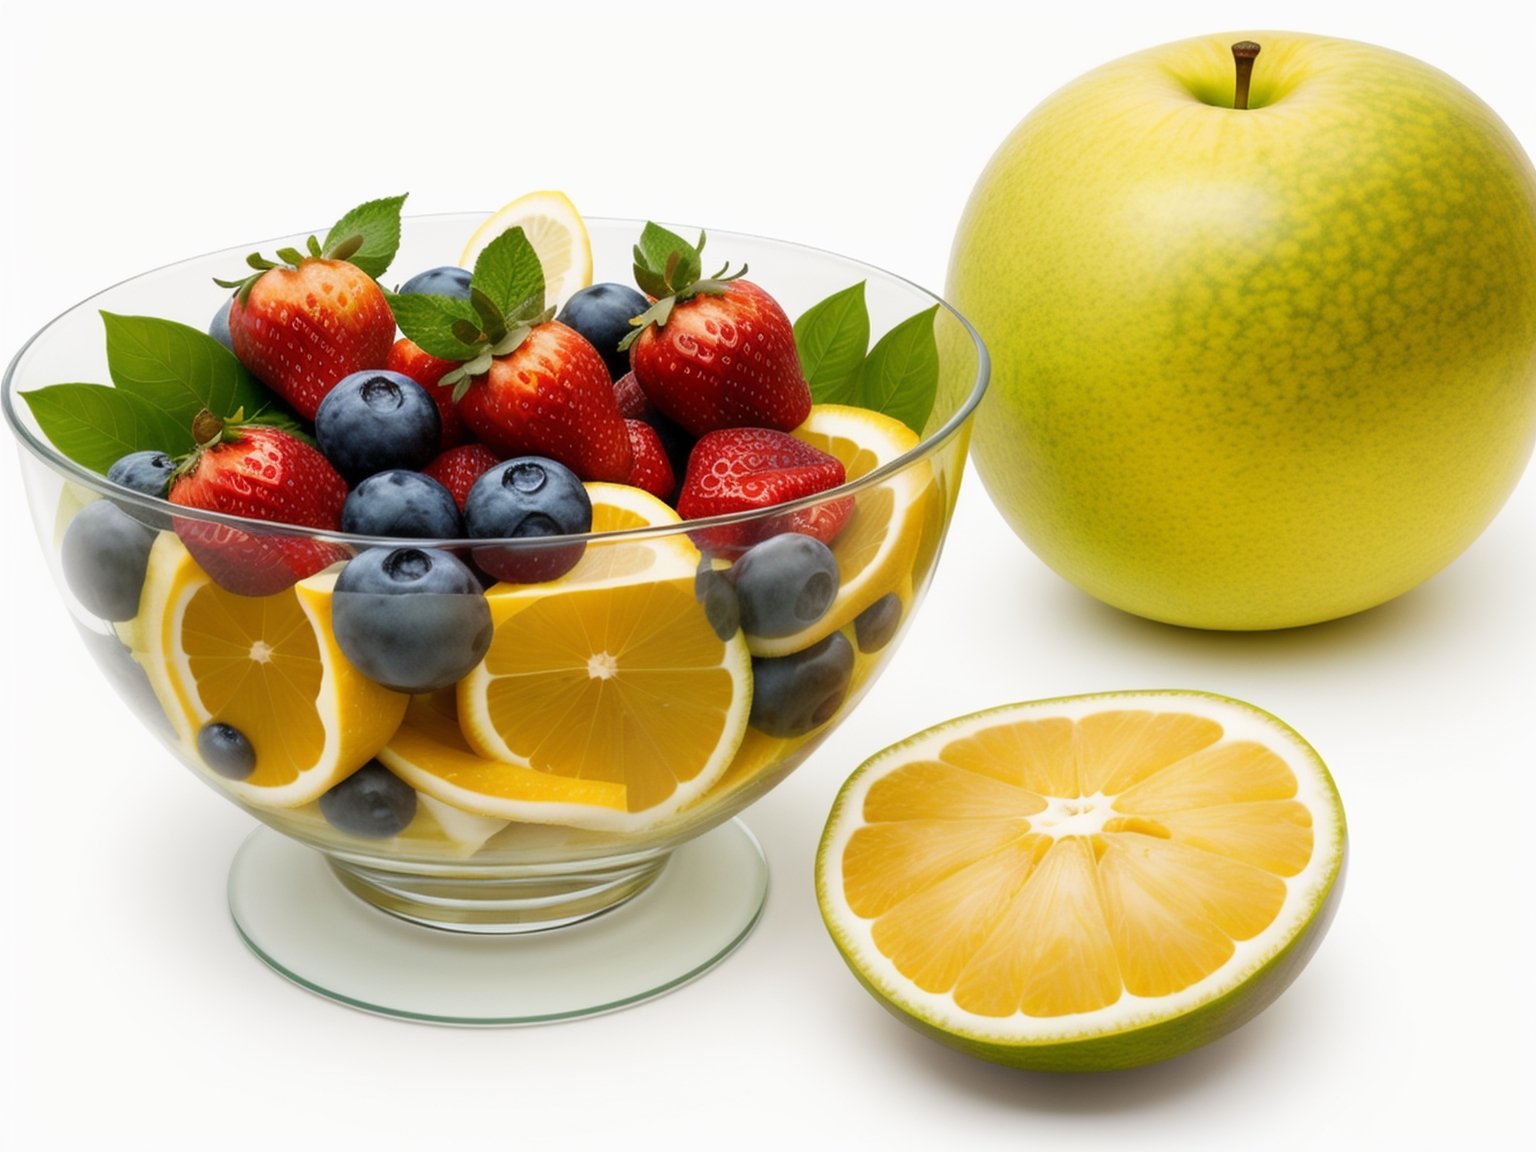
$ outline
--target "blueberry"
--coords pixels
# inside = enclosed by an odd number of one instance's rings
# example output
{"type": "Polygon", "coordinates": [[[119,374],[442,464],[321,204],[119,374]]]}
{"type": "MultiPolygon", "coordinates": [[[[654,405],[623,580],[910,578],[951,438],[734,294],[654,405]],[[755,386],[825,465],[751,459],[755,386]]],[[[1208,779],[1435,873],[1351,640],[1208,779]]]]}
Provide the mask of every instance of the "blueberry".
{"type": "Polygon", "coordinates": [[[131,649],[112,632],[104,633],[96,631],[76,619],[75,626],[86,648],[119,696],[145,725],[167,739],[176,739],[173,729],[155,693],[145,669],[134,657],[131,649]]]}
{"type": "Polygon", "coordinates": [[[830,549],[820,539],[800,533],[786,532],[759,542],[742,555],[730,570],[740,605],[741,627],[750,635],[768,638],[789,636],[817,622],[834,602],[841,582],[837,561],[830,549]]]}
{"type": "Polygon", "coordinates": [[[842,632],[833,632],[815,645],[789,656],[753,659],[753,694],[748,722],[769,736],[791,737],[805,734],[830,720],[845,699],[851,678],[854,659],[853,647],[842,632]]]}
{"type": "Polygon", "coordinates": [[[95,615],[109,621],[129,620],[137,614],[151,547],[157,533],[106,499],[87,505],[71,521],[62,539],[60,557],[66,584],[82,606],[95,615]]]}
{"type": "MultiPolygon", "coordinates": [[[[176,468],[176,462],[165,453],[153,450],[132,452],[120,458],[112,464],[107,473],[107,479],[140,494],[163,499],[167,496],[171,480],[176,468]]],[[[157,529],[169,528],[172,520],[168,514],[150,510],[129,501],[115,501],[123,510],[136,519],[157,529]]]]}
{"type": "MultiPolygon", "coordinates": [[[[482,474],[470,489],[462,512],[468,536],[477,539],[529,539],[582,534],[591,531],[592,511],[590,498],[580,479],[568,467],[548,458],[528,456],[504,461],[482,474]]],[[[554,579],[569,570],[581,557],[585,543],[580,542],[543,548],[514,544],[478,547],[471,552],[476,564],[496,579],[516,583],[535,583],[554,579]]]]}
{"type": "Polygon", "coordinates": [[[340,525],[343,531],[362,535],[447,540],[458,538],[462,533],[462,520],[454,497],[442,483],[423,473],[401,469],[390,469],[365,478],[348,494],[342,508],[340,525]]]}
{"type": "Polygon", "coordinates": [[[230,314],[233,302],[232,296],[221,305],[212,318],[207,330],[208,334],[233,352],[233,345],[230,324],[230,314]]]}
{"type": "Polygon", "coordinates": [[[490,646],[492,627],[490,611],[477,576],[467,565],[449,552],[430,548],[404,547],[395,549],[373,548],[364,550],[347,563],[336,580],[332,605],[332,631],[345,656],[368,678],[398,691],[416,693],[433,691],[454,684],[478,664],[490,646]]]}
{"type": "Polygon", "coordinates": [[[327,822],[337,829],[355,836],[372,839],[385,839],[402,833],[414,819],[417,806],[417,792],[376,760],[372,760],[319,797],[320,810],[327,822]]]}
{"type": "Polygon", "coordinates": [[[574,292],[555,317],[558,321],[576,330],[596,348],[607,365],[612,379],[617,380],[629,370],[628,351],[620,351],[618,345],[634,330],[629,321],[651,307],[647,298],[633,288],[620,283],[597,283],[574,292]]]}
{"type": "Polygon", "coordinates": [[[455,266],[440,266],[416,274],[399,287],[398,294],[423,294],[445,296],[465,300],[469,299],[471,274],[470,270],[455,266]]]}
{"type": "Polygon", "coordinates": [[[723,641],[728,641],[739,631],[741,623],[741,611],[738,598],[727,572],[715,569],[710,557],[701,555],[695,578],[695,595],[704,609],[706,617],[716,635],[723,641]]]}
{"type": "Polygon", "coordinates": [[[247,779],[254,772],[257,754],[245,734],[229,724],[211,721],[198,732],[197,746],[204,763],[218,775],[236,781],[247,779]]]}
{"type": "Polygon", "coordinates": [[[893,639],[903,618],[904,610],[900,597],[895,593],[887,593],[859,614],[854,621],[855,639],[860,652],[871,653],[881,650],[893,639]]]}
{"type": "Polygon", "coordinates": [[[349,484],[356,484],[368,476],[391,468],[418,470],[430,462],[437,453],[441,430],[441,419],[435,401],[420,384],[400,373],[381,370],[367,370],[346,375],[322,400],[315,415],[315,436],[320,449],[349,484]]]}

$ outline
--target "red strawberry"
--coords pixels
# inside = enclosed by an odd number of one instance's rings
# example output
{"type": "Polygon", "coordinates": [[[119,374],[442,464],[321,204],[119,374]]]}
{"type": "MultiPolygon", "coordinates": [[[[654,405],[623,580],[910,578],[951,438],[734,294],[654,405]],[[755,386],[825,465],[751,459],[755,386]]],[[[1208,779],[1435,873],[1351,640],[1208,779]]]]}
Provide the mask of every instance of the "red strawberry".
{"type": "Polygon", "coordinates": [[[443,484],[452,495],[461,512],[469,491],[480,475],[501,461],[501,457],[483,444],[471,442],[448,449],[440,454],[421,471],[443,484]]]}
{"type": "MultiPolygon", "coordinates": [[[[693,448],[676,507],[681,517],[687,520],[770,507],[815,495],[843,484],[846,473],[840,460],[779,430],[760,428],[728,428],[704,434],[693,448]]],[[[852,510],[852,498],[844,497],[735,525],[691,534],[702,549],[728,557],[742,551],[761,539],[787,531],[799,532],[829,542],[838,534],[852,510]]]]}
{"type": "Polygon", "coordinates": [[[232,343],[237,357],[255,376],[279,394],[304,418],[312,421],[322,399],[337,382],[353,372],[382,367],[395,338],[395,321],[381,288],[366,272],[343,260],[309,257],[294,265],[269,268],[236,295],[229,314],[232,343]]]}
{"type": "Polygon", "coordinates": [[[695,436],[725,427],[765,427],[789,431],[808,416],[813,399],[798,358],[791,321],[775,300],[758,285],[737,277],[700,278],[703,236],[696,248],[656,225],[648,225],[637,250],[636,282],[658,302],[640,318],[643,323],[629,341],[632,370],[649,400],[663,414],[695,436]]]}
{"type": "MultiPolygon", "coordinates": [[[[194,421],[194,433],[200,446],[177,472],[167,498],[176,505],[264,521],[337,531],[348,490],[346,483],[318,450],[279,428],[229,424],[205,411],[194,421]]],[[[241,595],[260,596],[273,594],[351,554],[344,546],[299,535],[258,531],[182,516],[173,516],[173,528],[203,569],[221,587],[241,595]]]]}
{"type": "Polygon", "coordinates": [[[449,387],[439,387],[438,383],[445,374],[459,366],[458,362],[439,358],[426,352],[408,338],[402,337],[391,346],[383,366],[387,370],[399,372],[414,380],[431,394],[439,410],[441,426],[439,452],[459,446],[469,438],[449,387]]]}
{"type": "Polygon", "coordinates": [[[664,501],[670,502],[677,488],[676,477],[661,438],[651,425],[639,419],[626,419],[625,424],[629,435],[634,464],[626,483],[642,489],[664,501]]]}
{"type": "Polygon", "coordinates": [[[569,467],[583,480],[626,482],[633,464],[629,435],[619,412],[608,370],[598,352],[578,332],[555,320],[534,324],[514,350],[493,358],[485,374],[471,378],[458,401],[460,417],[472,433],[503,457],[531,454],[545,455],[569,467]]]}

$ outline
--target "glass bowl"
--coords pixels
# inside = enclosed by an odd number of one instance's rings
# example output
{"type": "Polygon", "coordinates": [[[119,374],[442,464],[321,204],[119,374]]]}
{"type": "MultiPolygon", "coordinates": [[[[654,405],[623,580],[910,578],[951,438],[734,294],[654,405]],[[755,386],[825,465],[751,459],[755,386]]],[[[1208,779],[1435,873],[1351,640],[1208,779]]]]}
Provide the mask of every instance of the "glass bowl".
{"type": "MultiPolygon", "coordinates": [[[[698,975],[736,948],[756,924],[767,889],[766,861],[737,814],[802,763],[856,706],[897,648],[929,585],[955,505],[973,414],[987,383],[987,354],[968,323],[938,298],[899,277],[837,255],[759,237],[710,232],[709,249],[749,268],[793,318],[832,294],[862,281],[874,338],[925,311],[933,316],[939,397],[916,443],[886,457],[842,443],[850,479],[838,489],[753,514],[672,523],[628,490],[596,489],[600,532],[551,540],[406,541],[348,536],[177,508],[119,487],[54,450],[21,394],[58,383],[110,379],[101,313],[169,319],[202,330],[222,297],[212,278],[237,270],[250,245],[173,264],[105,290],[60,315],[17,353],[4,378],[4,416],[17,440],[36,535],[79,632],[115,690],[179,762],[260,822],[230,865],[230,911],[246,944],[277,971],[326,997],[389,1016],[466,1024],[522,1023],[583,1016],[647,999],[698,975]],[[536,584],[484,582],[494,639],[476,669],[452,685],[413,694],[383,686],[359,671],[337,647],[332,617],[355,592],[335,590],[336,573],[349,558],[371,548],[444,550],[472,560],[488,549],[515,570],[556,553],[581,557],[567,574],[536,584]],[[848,517],[832,544],[841,582],[824,616],[787,637],[752,637],[739,623],[731,567],[743,541],[764,539],[826,514],[848,517]],[[211,543],[253,569],[294,551],[317,550],[335,563],[305,580],[231,590],[198,563],[211,543]],[[89,570],[111,532],[90,509],[109,499],[142,538],[144,576],[103,593],[89,570]],[[256,733],[257,769],[218,741],[224,725],[256,733]]],[[[407,217],[389,282],[453,260],[483,215],[407,217]]],[[[625,281],[642,221],[588,220],[595,280],[625,281]]],[[[411,601],[410,610],[435,621],[433,601],[411,601]]],[[[464,599],[444,598],[443,619],[453,619],[464,599]]],[[[262,242],[262,252],[303,239],[262,242]]]]}

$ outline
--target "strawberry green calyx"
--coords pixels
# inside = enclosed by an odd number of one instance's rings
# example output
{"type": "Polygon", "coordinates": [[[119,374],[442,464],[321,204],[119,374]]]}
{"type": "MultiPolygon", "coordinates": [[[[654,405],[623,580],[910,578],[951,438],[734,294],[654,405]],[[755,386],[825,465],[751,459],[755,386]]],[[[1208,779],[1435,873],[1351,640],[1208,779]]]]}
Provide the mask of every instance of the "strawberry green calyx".
{"type": "Polygon", "coordinates": [[[701,294],[715,295],[723,292],[728,283],[745,275],[748,269],[745,264],[737,272],[729,272],[729,263],[722,265],[719,271],[708,277],[702,275],[702,254],[707,236],[702,229],[696,246],[660,226],[648,221],[634,250],[633,269],[636,283],[640,290],[655,301],[646,311],[630,320],[633,329],[618,346],[626,350],[650,323],[664,328],[676,303],[701,294]]]}
{"type": "Polygon", "coordinates": [[[473,379],[487,372],[495,358],[510,354],[525,342],[533,328],[554,318],[556,309],[545,304],[546,285],[541,264],[522,227],[513,227],[482,249],[472,271],[469,300],[418,293],[385,293],[401,332],[429,355],[460,363],[441,378],[438,386],[452,387],[455,402],[463,396],[473,379]]]}
{"type": "Polygon", "coordinates": [[[306,260],[317,259],[350,262],[376,280],[384,274],[396,254],[400,240],[401,212],[406,195],[367,202],[351,210],[333,225],[323,242],[313,235],[307,238],[304,251],[289,246],[277,250],[275,261],[256,253],[249,254],[245,263],[254,271],[240,280],[214,279],[220,287],[235,289],[238,298],[244,305],[254,283],[268,271],[277,268],[296,268],[306,260]]]}

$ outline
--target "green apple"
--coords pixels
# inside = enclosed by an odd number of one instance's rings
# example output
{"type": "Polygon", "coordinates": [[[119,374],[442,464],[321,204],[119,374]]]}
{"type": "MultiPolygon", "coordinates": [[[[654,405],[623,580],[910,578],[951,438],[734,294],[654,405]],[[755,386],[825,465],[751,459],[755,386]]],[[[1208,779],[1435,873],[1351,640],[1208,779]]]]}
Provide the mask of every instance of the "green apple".
{"type": "Polygon", "coordinates": [[[1491,110],[1450,77],[1410,57],[1361,43],[1284,33],[1250,33],[1185,40],[1109,63],[1045,99],[1007,138],[979,179],[956,232],[947,295],[980,331],[994,358],[993,386],[976,419],[973,449],[979,475],[1010,525],[1049,566],[1090,594],[1139,616],[1202,628],[1259,629],[1308,624],[1364,610],[1409,590],[1461,554],[1497,513],[1522,474],[1536,436],[1536,173],[1514,136],[1491,110]],[[1257,42],[1247,106],[1237,98],[1239,41],[1257,42]]]}

